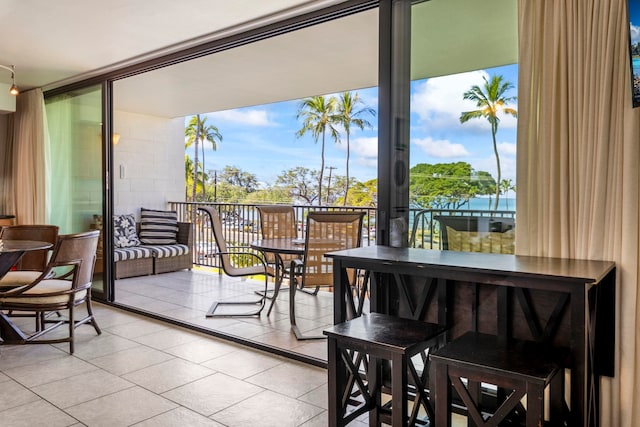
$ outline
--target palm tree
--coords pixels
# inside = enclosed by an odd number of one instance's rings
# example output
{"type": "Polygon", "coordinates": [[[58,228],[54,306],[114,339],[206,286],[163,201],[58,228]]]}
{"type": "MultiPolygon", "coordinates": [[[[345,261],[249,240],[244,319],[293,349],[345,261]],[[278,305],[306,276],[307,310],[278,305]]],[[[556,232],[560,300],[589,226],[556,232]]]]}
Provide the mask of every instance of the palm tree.
{"type": "Polygon", "coordinates": [[[336,115],[337,102],[334,97],[327,99],[323,96],[314,96],[302,100],[298,107],[297,119],[303,118],[303,124],[301,129],[297,131],[296,137],[300,138],[308,132],[311,132],[316,144],[322,136],[321,161],[321,166],[319,171],[318,186],[318,204],[322,204],[322,191],[323,173],[325,166],[325,136],[328,129],[334,141],[339,141],[339,133],[335,126],[338,122],[336,115]]]}
{"type": "MultiPolygon", "coordinates": [[[[515,190],[515,186],[513,184],[512,179],[503,179],[500,183],[501,193],[506,194],[510,191],[514,191],[515,190]]],[[[508,196],[506,199],[506,209],[509,210],[508,199],[509,201],[508,196]]]]}
{"type": "Polygon", "coordinates": [[[349,188],[349,172],[350,150],[350,142],[351,124],[361,130],[365,128],[372,128],[372,124],[362,117],[365,114],[370,114],[375,117],[375,112],[372,108],[366,107],[358,109],[359,106],[364,104],[357,92],[353,95],[348,91],[342,93],[338,99],[337,114],[339,123],[344,127],[346,135],[346,146],[347,150],[346,157],[346,176],[344,197],[342,206],[346,205],[349,188]]]}
{"type": "Polygon", "coordinates": [[[191,118],[185,132],[187,139],[185,146],[187,148],[195,143],[194,170],[194,180],[192,186],[192,201],[196,201],[196,185],[198,173],[197,169],[200,165],[198,157],[198,152],[200,144],[202,144],[202,175],[202,192],[205,193],[205,156],[204,152],[207,141],[211,144],[214,151],[217,149],[217,143],[222,141],[222,136],[216,126],[206,124],[207,116],[202,117],[198,114],[191,118]]]}
{"type": "MultiPolygon", "coordinates": [[[[188,197],[188,190],[192,185],[194,177],[194,162],[190,159],[188,155],[185,154],[185,184],[186,182],[185,191],[185,196],[188,197]]],[[[197,189],[202,193],[203,192],[202,185],[200,181],[196,180],[197,189]]],[[[198,176],[202,176],[203,175],[202,171],[197,172],[198,176]]],[[[198,165],[202,168],[201,164],[198,165]]]]}
{"type": "Polygon", "coordinates": [[[497,167],[496,191],[494,205],[494,210],[497,210],[500,192],[501,172],[500,160],[497,146],[496,135],[498,128],[499,120],[498,115],[499,111],[517,118],[517,111],[506,106],[511,102],[516,100],[516,97],[506,97],[505,93],[514,87],[512,83],[507,81],[503,81],[503,77],[498,75],[493,75],[490,82],[484,77],[484,84],[482,87],[475,85],[463,95],[463,99],[474,101],[479,109],[461,113],[460,122],[464,123],[471,119],[480,118],[484,118],[488,120],[491,126],[493,146],[497,167]]]}

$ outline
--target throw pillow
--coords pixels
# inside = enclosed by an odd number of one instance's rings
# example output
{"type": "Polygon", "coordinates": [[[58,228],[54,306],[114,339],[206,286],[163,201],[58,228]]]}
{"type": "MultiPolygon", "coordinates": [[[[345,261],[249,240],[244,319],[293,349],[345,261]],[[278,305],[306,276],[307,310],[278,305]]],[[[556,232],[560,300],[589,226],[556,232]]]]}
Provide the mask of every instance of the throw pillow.
{"type": "Polygon", "coordinates": [[[177,211],[166,211],[141,208],[140,237],[140,241],[145,244],[157,244],[161,245],[165,244],[176,244],[178,227],[177,215],[177,211]]]}
{"type": "Polygon", "coordinates": [[[114,225],[114,248],[124,248],[138,246],[140,245],[140,241],[137,235],[135,218],[133,214],[129,214],[125,215],[114,215],[113,219],[114,225]]]}

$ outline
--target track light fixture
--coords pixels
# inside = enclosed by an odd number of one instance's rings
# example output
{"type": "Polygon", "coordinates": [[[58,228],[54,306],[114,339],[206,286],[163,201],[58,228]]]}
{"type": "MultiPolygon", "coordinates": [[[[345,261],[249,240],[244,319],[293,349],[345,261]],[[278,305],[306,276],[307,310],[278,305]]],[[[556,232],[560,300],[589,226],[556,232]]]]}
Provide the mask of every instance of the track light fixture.
{"type": "Polygon", "coordinates": [[[7,70],[11,72],[12,85],[11,86],[9,90],[9,93],[14,96],[17,96],[19,93],[19,89],[16,84],[15,81],[15,66],[13,65],[9,66],[3,65],[0,64],[0,68],[6,69],[7,70]]]}

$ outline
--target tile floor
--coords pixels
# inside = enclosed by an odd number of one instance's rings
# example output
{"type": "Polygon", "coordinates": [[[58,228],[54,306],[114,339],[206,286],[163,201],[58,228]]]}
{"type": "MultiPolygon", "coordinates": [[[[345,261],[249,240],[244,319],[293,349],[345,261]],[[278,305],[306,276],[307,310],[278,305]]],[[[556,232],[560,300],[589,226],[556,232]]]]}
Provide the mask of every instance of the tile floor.
{"type": "MultiPolygon", "coordinates": [[[[268,305],[259,317],[230,317],[206,318],[205,314],[214,301],[245,300],[255,298],[254,291],[264,289],[264,282],[242,278],[234,278],[202,268],[195,268],[191,271],[185,270],[171,273],[116,280],[115,285],[116,302],[121,304],[151,312],[200,327],[227,334],[243,339],[264,344],[326,362],[327,352],[325,340],[298,341],[290,330],[289,307],[289,291],[281,292],[276,301],[271,315],[267,316],[268,305]]],[[[333,293],[320,291],[316,297],[300,292],[296,293],[296,308],[297,322],[302,332],[311,335],[322,335],[321,331],[333,324],[333,293]]],[[[229,306],[219,308],[218,312],[228,311],[229,306]]],[[[269,287],[273,286],[270,278],[269,287]]]]}
{"type": "MultiPolygon", "coordinates": [[[[96,303],[96,315],[103,332],[99,337],[90,325],[77,328],[76,350],[73,356],[68,354],[68,344],[8,346],[0,346],[0,423],[3,427],[24,426],[229,426],[327,426],[327,387],[325,370],[279,357],[96,303]]],[[[22,327],[28,326],[32,319],[18,319],[22,327]]],[[[365,425],[366,420],[356,420],[355,426],[365,425]]]]}

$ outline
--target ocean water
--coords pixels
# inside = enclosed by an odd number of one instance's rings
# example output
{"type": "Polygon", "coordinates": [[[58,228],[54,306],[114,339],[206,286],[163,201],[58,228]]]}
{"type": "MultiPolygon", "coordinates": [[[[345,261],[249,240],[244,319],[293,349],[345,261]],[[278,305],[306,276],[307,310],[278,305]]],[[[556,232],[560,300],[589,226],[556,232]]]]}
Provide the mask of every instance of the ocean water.
{"type": "Polygon", "coordinates": [[[639,76],[640,74],[640,58],[632,58],[632,67],[634,76],[639,76]]]}
{"type": "MultiPolygon", "coordinates": [[[[494,198],[482,197],[470,199],[469,203],[462,208],[462,210],[466,209],[473,210],[493,210],[494,198]]],[[[516,199],[512,198],[500,197],[498,205],[498,210],[510,210],[515,211],[516,207],[516,199]]]]}

